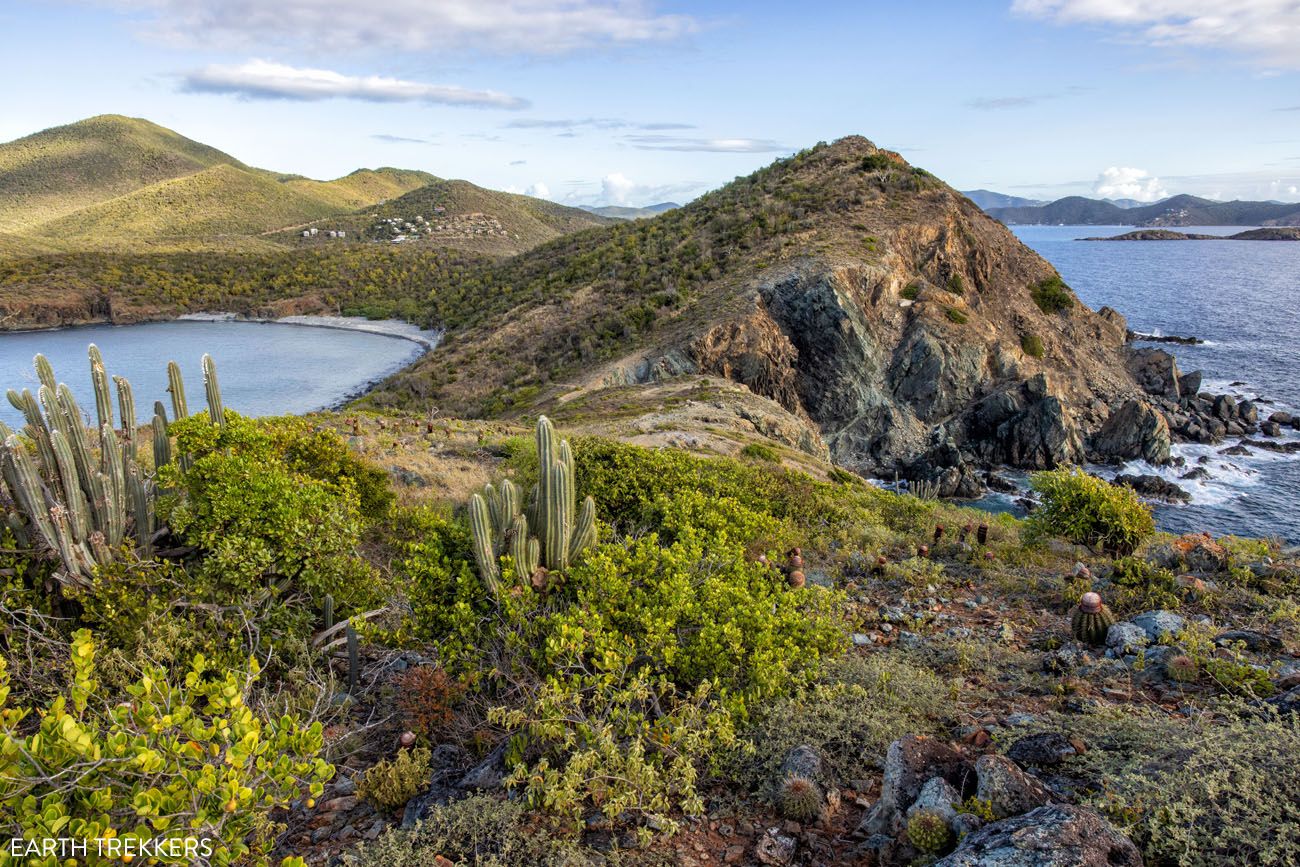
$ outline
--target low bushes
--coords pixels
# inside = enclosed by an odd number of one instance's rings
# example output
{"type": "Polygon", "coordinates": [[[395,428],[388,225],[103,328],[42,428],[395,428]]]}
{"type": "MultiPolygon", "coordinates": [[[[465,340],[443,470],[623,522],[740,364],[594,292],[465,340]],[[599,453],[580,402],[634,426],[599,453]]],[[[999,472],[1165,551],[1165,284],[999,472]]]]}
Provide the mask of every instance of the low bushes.
{"type": "Polygon", "coordinates": [[[143,841],[175,840],[177,846],[188,836],[210,841],[212,864],[265,863],[276,831],[269,818],[270,811],[304,795],[318,796],[334,771],[319,755],[323,743],[320,723],[305,725],[296,717],[262,718],[245,703],[258,669],[254,663],[242,671],[219,671],[198,655],[183,678],[174,678],[160,668],[149,669],[126,690],[129,700],[118,703],[98,686],[94,662],[96,647],[88,630],[80,630],[71,639],[71,673],[60,694],[39,710],[7,702],[9,688],[4,657],[0,657],[0,810],[13,821],[14,835],[29,840],[64,837],[86,840],[116,836],[134,841],[124,853],[139,855],[143,841]]]}
{"type": "Polygon", "coordinates": [[[1131,554],[1155,529],[1151,511],[1132,490],[1115,486],[1075,468],[1035,473],[1030,480],[1030,487],[1041,497],[1041,506],[1028,517],[1027,524],[1032,536],[1060,536],[1074,543],[1086,545],[1119,555],[1131,554]]]}

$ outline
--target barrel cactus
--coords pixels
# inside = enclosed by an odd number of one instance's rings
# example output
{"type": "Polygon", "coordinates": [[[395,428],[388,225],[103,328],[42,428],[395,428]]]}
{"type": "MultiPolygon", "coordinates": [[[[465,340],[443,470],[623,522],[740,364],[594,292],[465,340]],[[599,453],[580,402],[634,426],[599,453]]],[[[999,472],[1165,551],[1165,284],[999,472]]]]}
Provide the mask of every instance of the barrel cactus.
{"type": "Polygon", "coordinates": [[[825,801],[824,795],[817,783],[803,775],[791,775],[782,782],[778,791],[777,804],[781,814],[790,819],[801,822],[810,822],[816,820],[821,814],[825,801]]]}
{"type": "Polygon", "coordinates": [[[947,847],[951,840],[952,833],[946,821],[934,811],[920,810],[911,816],[906,827],[908,839],[916,849],[926,853],[937,853],[947,847]]]}
{"type": "Polygon", "coordinates": [[[1090,646],[1100,646],[1105,644],[1107,634],[1110,628],[1115,622],[1115,618],[1111,611],[1102,601],[1100,596],[1094,592],[1088,592],[1082,596],[1072,616],[1072,632],[1075,639],[1090,646]]]}

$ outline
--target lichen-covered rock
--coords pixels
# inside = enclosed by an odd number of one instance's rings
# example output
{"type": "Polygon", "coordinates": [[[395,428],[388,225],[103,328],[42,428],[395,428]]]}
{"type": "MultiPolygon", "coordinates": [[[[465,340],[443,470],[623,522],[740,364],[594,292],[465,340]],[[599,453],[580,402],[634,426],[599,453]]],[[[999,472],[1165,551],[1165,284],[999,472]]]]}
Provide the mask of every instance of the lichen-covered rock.
{"type": "Polygon", "coordinates": [[[1007,752],[1008,757],[1019,764],[1043,767],[1055,766],[1078,754],[1079,750],[1073,742],[1063,734],[1056,732],[1045,732],[1021,738],[1011,744],[1007,752]]]}
{"type": "Polygon", "coordinates": [[[916,799],[906,811],[906,818],[910,820],[916,813],[927,812],[937,815],[952,828],[958,815],[954,805],[962,802],[960,792],[950,783],[941,777],[934,777],[927,781],[922,787],[916,799]]]}
{"type": "Polygon", "coordinates": [[[992,823],[964,838],[954,852],[936,862],[935,867],[1141,867],[1143,860],[1136,846],[1093,809],[1069,805],[1048,805],[1024,814],[992,823]]]}
{"type": "Polygon", "coordinates": [[[1010,759],[997,755],[984,755],[977,760],[975,767],[977,778],[977,797],[990,805],[995,819],[1021,814],[1052,801],[1051,794],[1039,780],[1021,769],[1010,759]]]}
{"type": "Polygon", "coordinates": [[[916,801],[924,785],[934,777],[941,777],[959,791],[973,775],[973,769],[969,761],[953,747],[936,739],[915,735],[908,735],[893,742],[887,750],[880,798],[864,817],[857,828],[857,834],[864,837],[880,834],[894,836],[902,830],[905,811],[916,801]]]}
{"type": "Polygon", "coordinates": [[[1142,613],[1130,619],[1131,623],[1144,631],[1151,642],[1158,643],[1165,643],[1176,636],[1186,628],[1186,622],[1184,618],[1172,612],[1164,610],[1155,610],[1142,613]]]}
{"type": "Polygon", "coordinates": [[[1120,654],[1132,652],[1147,645],[1150,639],[1146,631],[1141,627],[1127,621],[1122,621],[1111,626],[1107,634],[1106,647],[1120,654]]]}

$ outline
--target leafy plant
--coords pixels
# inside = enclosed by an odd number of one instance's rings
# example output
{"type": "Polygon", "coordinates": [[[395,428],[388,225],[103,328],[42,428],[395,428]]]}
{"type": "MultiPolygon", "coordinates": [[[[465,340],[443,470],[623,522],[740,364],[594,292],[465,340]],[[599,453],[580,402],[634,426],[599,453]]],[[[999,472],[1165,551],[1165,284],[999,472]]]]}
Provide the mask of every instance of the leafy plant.
{"type": "Polygon", "coordinates": [[[1059,275],[1055,275],[1036,282],[1030,286],[1030,294],[1036,305],[1045,313],[1052,313],[1064,311],[1070,309],[1075,303],[1073,295],[1059,275]]]}
{"type": "Polygon", "coordinates": [[[964,280],[960,274],[953,273],[947,280],[945,287],[950,293],[958,295],[964,294],[965,288],[964,280]]]}
{"type": "Polygon", "coordinates": [[[322,732],[319,722],[306,727],[294,716],[266,720],[245,703],[258,669],[251,659],[245,671],[216,670],[200,654],[180,683],[171,682],[163,669],[149,669],[128,690],[129,700],[107,707],[95,677],[95,643],[88,630],[78,630],[71,641],[71,676],[60,693],[43,709],[8,705],[8,678],[4,657],[0,657],[0,804],[13,823],[14,835],[28,840],[65,836],[87,841],[115,836],[144,841],[197,837],[214,841],[213,864],[265,863],[274,837],[269,812],[303,795],[319,796],[334,769],[321,758],[322,732]]]}
{"type": "Polygon", "coordinates": [[[945,308],[945,314],[949,321],[958,324],[966,324],[968,321],[968,316],[962,311],[955,307],[949,306],[945,308]]]}
{"type": "Polygon", "coordinates": [[[1150,510],[1131,489],[1116,486],[1076,468],[1064,468],[1032,474],[1029,487],[1040,495],[1041,505],[1027,518],[1027,527],[1032,537],[1059,536],[1072,542],[1123,555],[1129,554],[1156,530],[1150,510]]]}
{"type": "Polygon", "coordinates": [[[1031,357],[1040,359],[1044,357],[1045,353],[1045,347],[1041,338],[1037,334],[1027,333],[1021,337],[1021,347],[1024,352],[1031,357]]]}
{"type": "Polygon", "coordinates": [[[759,443],[749,443],[742,448],[740,452],[742,456],[770,463],[780,463],[780,454],[776,449],[768,445],[759,443]]]}
{"type": "Polygon", "coordinates": [[[391,810],[403,805],[418,794],[428,785],[431,774],[430,764],[432,753],[428,748],[418,747],[411,750],[401,748],[394,758],[382,760],[366,770],[357,784],[357,795],[381,808],[391,810]]]}

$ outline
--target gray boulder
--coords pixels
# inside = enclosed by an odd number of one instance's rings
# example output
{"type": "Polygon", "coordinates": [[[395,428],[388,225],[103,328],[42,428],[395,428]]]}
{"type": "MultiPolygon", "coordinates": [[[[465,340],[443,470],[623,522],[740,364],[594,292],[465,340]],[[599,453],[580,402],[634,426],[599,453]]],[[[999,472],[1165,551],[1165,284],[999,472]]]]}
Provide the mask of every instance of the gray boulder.
{"type": "Polygon", "coordinates": [[[1155,610],[1142,613],[1130,619],[1132,623],[1143,630],[1151,641],[1157,643],[1165,643],[1179,634],[1187,626],[1184,618],[1172,612],[1164,610],[1155,610]]]}
{"type": "Polygon", "coordinates": [[[1038,779],[1020,769],[1013,761],[1003,756],[989,754],[979,757],[975,766],[977,777],[977,797],[989,804],[996,819],[1021,814],[1049,803],[1052,799],[1050,793],[1038,779]]]}
{"type": "Polygon", "coordinates": [[[907,735],[891,743],[887,751],[883,775],[881,796],[860,822],[856,832],[859,836],[885,835],[894,836],[902,830],[905,812],[917,799],[926,783],[936,776],[946,780],[959,792],[972,770],[969,761],[953,747],[939,740],[915,735],[907,735]]]}
{"type": "Polygon", "coordinates": [[[1110,416],[1093,439],[1092,448],[1103,457],[1129,460],[1142,459],[1157,466],[1168,463],[1170,458],[1171,436],[1168,424],[1163,414],[1144,401],[1128,400],[1110,416]]]}
{"type": "Polygon", "coordinates": [[[1123,620],[1112,625],[1108,631],[1106,641],[1106,646],[1120,655],[1135,651],[1149,644],[1149,637],[1144,628],[1123,620]]]}
{"type": "Polygon", "coordinates": [[[1143,860],[1136,846],[1093,809],[1070,805],[1048,805],[1024,814],[993,823],[965,837],[954,852],[936,862],[935,867],[1141,867],[1143,860]]]}

